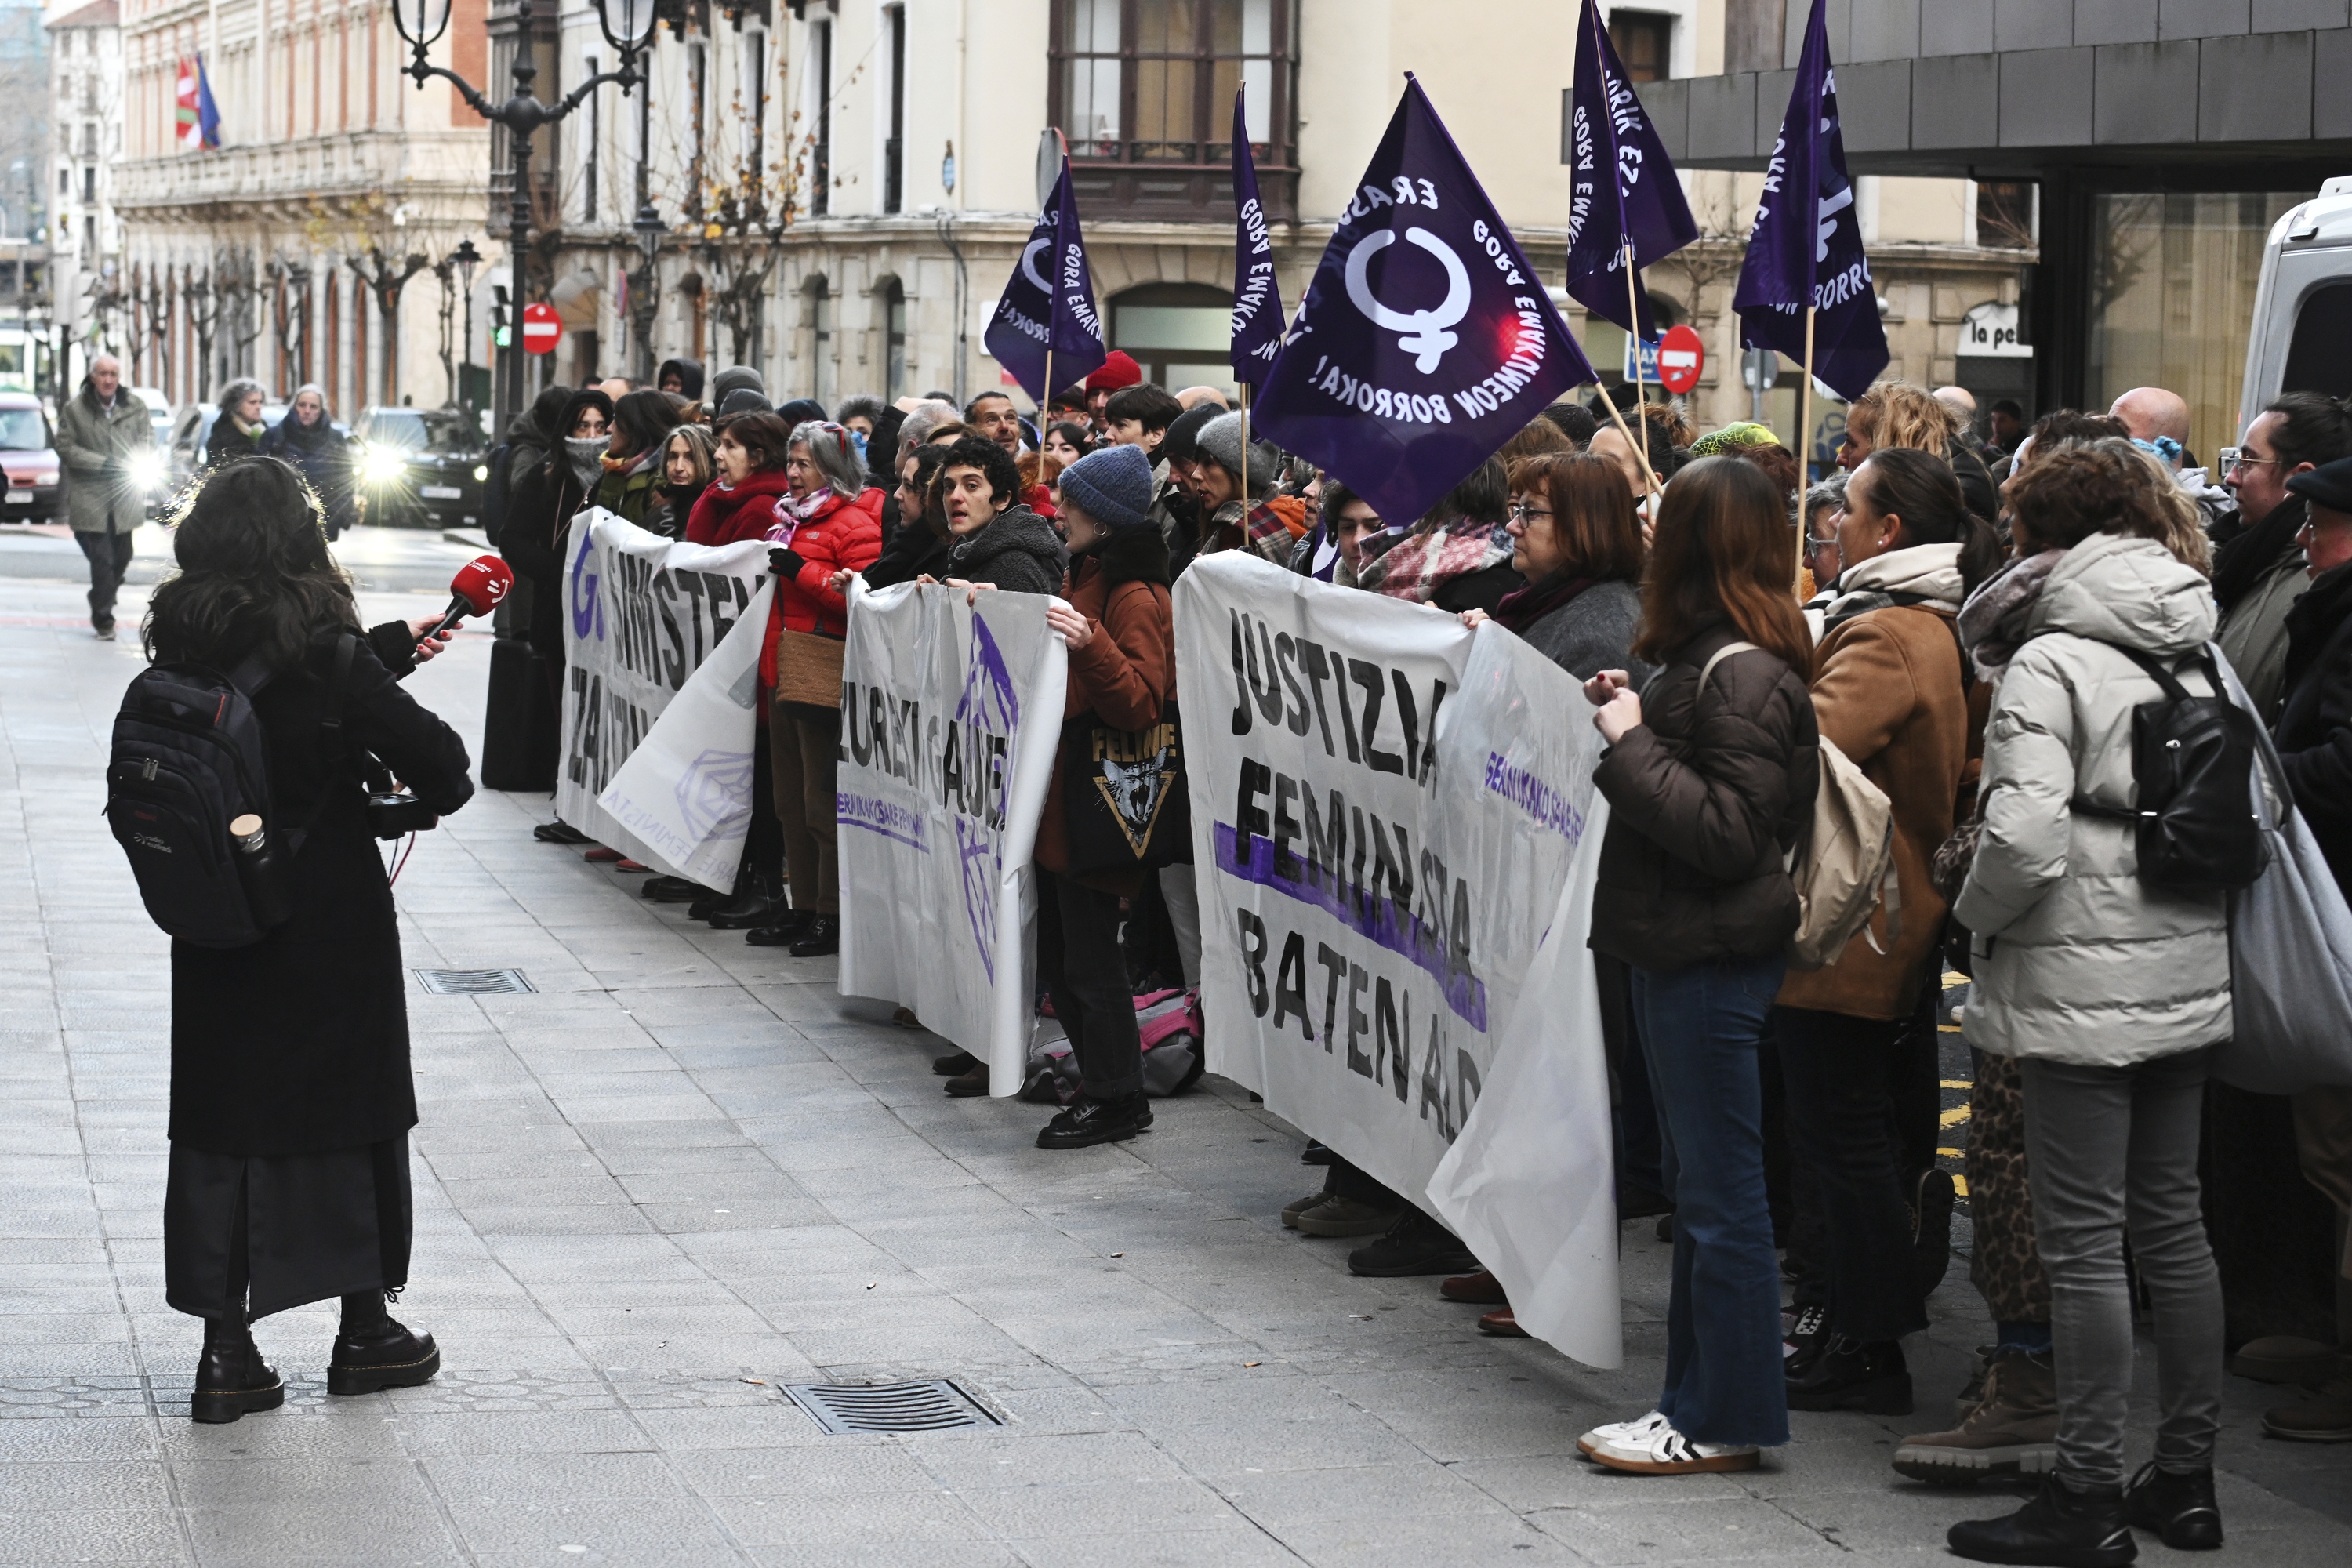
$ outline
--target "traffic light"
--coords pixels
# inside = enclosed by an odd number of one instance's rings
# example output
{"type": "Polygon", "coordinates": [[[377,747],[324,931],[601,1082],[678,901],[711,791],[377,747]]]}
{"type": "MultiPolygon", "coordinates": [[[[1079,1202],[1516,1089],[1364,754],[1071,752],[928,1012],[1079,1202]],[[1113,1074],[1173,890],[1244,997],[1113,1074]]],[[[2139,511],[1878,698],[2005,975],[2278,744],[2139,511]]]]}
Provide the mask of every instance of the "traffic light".
{"type": "Polygon", "coordinates": [[[494,285],[490,313],[492,343],[495,347],[503,348],[511,344],[511,335],[509,321],[509,291],[504,285],[494,285]]]}

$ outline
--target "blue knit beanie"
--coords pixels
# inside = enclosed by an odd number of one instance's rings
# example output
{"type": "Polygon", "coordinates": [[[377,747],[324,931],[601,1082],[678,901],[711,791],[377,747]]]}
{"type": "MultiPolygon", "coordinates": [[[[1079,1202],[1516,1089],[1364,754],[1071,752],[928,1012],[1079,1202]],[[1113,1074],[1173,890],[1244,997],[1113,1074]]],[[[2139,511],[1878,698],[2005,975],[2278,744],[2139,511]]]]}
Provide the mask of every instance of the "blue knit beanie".
{"type": "Polygon", "coordinates": [[[1067,500],[1106,528],[1147,526],[1153,488],[1151,461],[1139,446],[1118,445],[1092,452],[1061,471],[1056,481],[1067,500]]]}

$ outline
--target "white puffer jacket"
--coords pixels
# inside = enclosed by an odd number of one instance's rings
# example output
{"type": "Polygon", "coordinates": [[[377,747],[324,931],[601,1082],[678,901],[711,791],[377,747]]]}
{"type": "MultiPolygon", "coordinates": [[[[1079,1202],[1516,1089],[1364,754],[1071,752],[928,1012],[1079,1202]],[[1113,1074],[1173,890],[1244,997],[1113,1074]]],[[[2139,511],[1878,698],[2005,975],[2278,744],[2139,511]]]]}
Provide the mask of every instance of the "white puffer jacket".
{"type": "MultiPolygon", "coordinates": [[[[1964,1016],[1965,1037],[1987,1052],[2119,1067],[2215,1044],[2231,1033],[2230,952],[2225,896],[2170,892],[2140,880],[2129,821],[2073,809],[2075,801],[2120,812],[2133,805],[2133,709],[2163,696],[2156,683],[2107,642],[2132,647],[2174,663],[2212,638],[2217,616],[2207,581],[2153,542],[2097,534],[2071,549],[2053,569],[2027,622],[2029,636],[2000,679],[1986,731],[1982,781],[1984,824],[1976,857],[1954,912],[1972,932],[1975,979],[1964,1016]]],[[[2195,695],[2211,691],[2200,666],[2179,674],[2195,695]]]]}

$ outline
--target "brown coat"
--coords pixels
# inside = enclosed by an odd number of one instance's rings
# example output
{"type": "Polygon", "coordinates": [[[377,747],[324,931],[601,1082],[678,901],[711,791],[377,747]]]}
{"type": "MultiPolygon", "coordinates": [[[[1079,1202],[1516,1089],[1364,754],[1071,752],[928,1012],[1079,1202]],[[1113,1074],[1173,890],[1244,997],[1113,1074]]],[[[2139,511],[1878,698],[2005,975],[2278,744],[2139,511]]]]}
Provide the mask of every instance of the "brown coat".
{"type": "MultiPolygon", "coordinates": [[[[1138,731],[1159,722],[1163,706],[1174,696],[1175,667],[1166,542],[1155,528],[1124,528],[1089,552],[1074,557],[1063,595],[1095,628],[1087,643],[1069,651],[1066,721],[1092,710],[1108,726],[1138,731]]],[[[1066,731],[1057,752],[1038,831],[1034,858],[1042,868],[1060,875],[1068,862],[1062,789],[1070,740],[1066,731]]],[[[1144,873],[1139,870],[1082,879],[1089,886],[1129,899],[1141,891],[1144,873]]]]}
{"type": "Polygon", "coordinates": [[[1841,621],[1818,647],[1811,692],[1820,734],[1839,748],[1892,802],[1900,931],[1889,944],[1883,912],[1874,915],[1868,931],[1890,951],[1881,954],[1859,933],[1833,965],[1790,974],[1778,998],[1780,1005],[1885,1021],[1906,1017],[1938,956],[1945,906],[1929,881],[1929,861],[1954,827],[1957,801],[1981,752],[1986,687],[1971,703],[1949,613],[1923,605],[1884,607],[1841,621]]]}

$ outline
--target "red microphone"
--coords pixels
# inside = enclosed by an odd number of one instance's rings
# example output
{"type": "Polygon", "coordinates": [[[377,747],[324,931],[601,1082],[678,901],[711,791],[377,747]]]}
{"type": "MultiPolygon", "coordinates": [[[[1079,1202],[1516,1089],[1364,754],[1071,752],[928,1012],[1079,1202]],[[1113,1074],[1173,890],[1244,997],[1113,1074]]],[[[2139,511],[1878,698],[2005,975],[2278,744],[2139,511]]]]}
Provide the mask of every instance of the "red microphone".
{"type": "Polygon", "coordinates": [[[465,564],[455,574],[450,586],[453,597],[446,614],[419,642],[429,641],[449,630],[467,616],[485,616],[490,615],[509,593],[515,577],[509,565],[498,555],[481,555],[465,564]]]}

